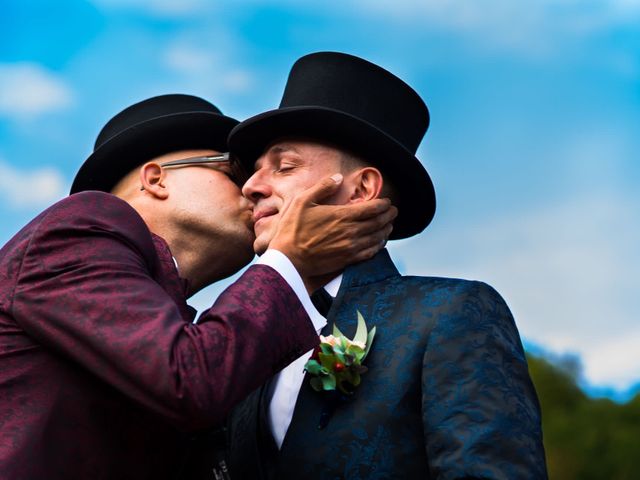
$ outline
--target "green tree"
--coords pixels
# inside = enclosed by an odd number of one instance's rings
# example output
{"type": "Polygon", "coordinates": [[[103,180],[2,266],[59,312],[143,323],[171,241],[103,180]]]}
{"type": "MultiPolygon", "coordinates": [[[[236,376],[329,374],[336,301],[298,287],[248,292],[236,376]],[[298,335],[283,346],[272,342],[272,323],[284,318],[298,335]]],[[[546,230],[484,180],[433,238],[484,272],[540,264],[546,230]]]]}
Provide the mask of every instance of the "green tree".
{"type": "Polygon", "coordinates": [[[550,480],[629,480],[639,478],[640,472],[640,394],[626,404],[619,404],[607,399],[596,399],[588,397],[578,386],[579,369],[576,364],[553,362],[539,356],[528,354],[529,369],[541,403],[544,441],[550,480]]]}

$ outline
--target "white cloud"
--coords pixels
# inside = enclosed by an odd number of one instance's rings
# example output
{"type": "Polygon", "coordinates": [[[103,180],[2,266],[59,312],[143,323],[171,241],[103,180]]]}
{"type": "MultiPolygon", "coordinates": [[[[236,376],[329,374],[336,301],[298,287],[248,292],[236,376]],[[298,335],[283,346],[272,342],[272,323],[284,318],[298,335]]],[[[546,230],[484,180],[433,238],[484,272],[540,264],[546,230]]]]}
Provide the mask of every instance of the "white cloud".
{"type": "Polygon", "coordinates": [[[208,50],[199,49],[182,43],[176,43],[168,47],[164,55],[165,62],[168,67],[176,71],[192,74],[204,73],[213,69],[215,65],[216,61],[213,54],[208,50]]]}
{"type": "MultiPolygon", "coordinates": [[[[241,93],[246,92],[253,86],[253,75],[248,70],[233,65],[233,62],[227,59],[222,55],[211,50],[199,48],[184,40],[178,40],[167,47],[164,56],[165,65],[175,72],[191,79],[192,83],[202,84],[204,91],[214,91],[218,93],[241,93]]],[[[219,40],[221,44],[225,43],[219,40]]]]}
{"type": "Polygon", "coordinates": [[[232,69],[225,73],[222,78],[222,83],[227,90],[230,91],[240,93],[248,91],[253,84],[253,76],[247,70],[239,69],[232,69]]]}
{"type": "Polygon", "coordinates": [[[626,388],[640,380],[640,351],[637,347],[640,334],[637,325],[637,316],[640,306],[638,298],[640,262],[636,247],[640,242],[640,220],[637,214],[638,198],[603,193],[595,195],[570,199],[542,210],[452,230],[427,233],[431,238],[409,240],[393,248],[411,274],[451,276],[484,280],[496,287],[511,307],[523,337],[557,353],[578,353],[583,361],[585,379],[592,384],[605,387],[626,388]]]}
{"type": "Polygon", "coordinates": [[[16,63],[14,64],[0,64],[0,115],[13,116],[23,118],[31,118],[41,114],[66,108],[72,103],[72,92],[64,82],[54,74],[46,70],[41,65],[30,63],[16,63]]]}
{"type": "Polygon", "coordinates": [[[398,18],[412,18],[416,20],[468,28],[476,26],[488,26],[497,22],[502,23],[519,24],[533,20],[536,24],[553,19],[570,22],[575,21],[577,25],[582,24],[588,19],[600,18],[609,22],[622,23],[632,22],[634,16],[640,14],[640,3],[636,0],[596,0],[586,3],[580,0],[539,0],[535,2],[513,2],[509,0],[449,0],[445,2],[438,0],[396,0],[392,2],[387,0],[361,0],[360,7],[369,6],[362,9],[363,13],[376,12],[398,18]]]}
{"type": "Polygon", "coordinates": [[[152,15],[161,17],[192,16],[208,9],[212,5],[203,0],[109,0],[93,0],[93,3],[99,7],[106,9],[132,9],[144,11],[152,15]]]}
{"type": "Polygon", "coordinates": [[[19,170],[4,162],[0,158],[0,197],[4,203],[16,208],[29,208],[45,206],[65,196],[66,192],[66,184],[63,175],[58,171],[50,167],[28,170],[19,170]]]}
{"type": "Polygon", "coordinates": [[[640,14],[640,1],[636,0],[610,0],[608,2],[611,6],[619,15],[627,17],[640,14]]]}
{"type": "Polygon", "coordinates": [[[620,391],[626,390],[640,379],[640,341],[640,329],[636,329],[618,332],[618,336],[602,342],[592,348],[588,354],[584,355],[583,363],[585,375],[590,382],[596,384],[611,386],[620,391]]]}
{"type": "Polygon", "coordinates": [[[352,4],[360,15],[368,15],[401,24],[418,25],[426,32],[445,31],[473,41],[472,46],[486,50],[511,51],[531,57],[546,57],[555,53],[560,45],[565,45],[570,38],[583,38],[613,26],[626,25],[633,26],[640,18],[640,3],[636,0],[595,0],[586,4],[578,0],[544,0],[529,2],[516,2],[509,0],[397,0],[392,2],[387,0],[360,0],[352,4]]]}

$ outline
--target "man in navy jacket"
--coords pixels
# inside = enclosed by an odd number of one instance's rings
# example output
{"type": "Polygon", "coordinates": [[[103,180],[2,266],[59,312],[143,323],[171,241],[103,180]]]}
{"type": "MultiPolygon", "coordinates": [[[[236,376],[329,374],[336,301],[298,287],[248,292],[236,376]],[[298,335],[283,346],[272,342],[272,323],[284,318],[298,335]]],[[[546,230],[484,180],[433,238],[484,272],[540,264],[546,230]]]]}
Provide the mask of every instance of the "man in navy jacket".
{"type": "MultiPolygon", "coordinates": [[[[539,405],[529,374],[520,338],[509,308],[495,290],[482,282],[426,277],[402,277],[384,249],[370,260],[331,272],[318,272],[318,280],[326,287],[317,293],[319,310],[327,321],[322,335],[329,336],[334,325],[350,340],[356,335],[358,311],[376,333],[359,380],[347,380],[334,389],[331,376],[338,378],[353,359],[343,355],[344,362],[331,359],[329,350],[318,353],[323,369],[304,374],[303,369],[312,352],[304,354],[241,404],[231,418],[230,454],[232,478],[319,479],[546,479],[539,405]],[[323,383],[324,391],[311,388],[315,374],[323,383]]],[[[360,58],[338,53],[324,52],[305,56],[294,64],[279,108],[248,119],[232,130],[229,149],[255,171],[243,188],[244,195],[253,201],[257,252],[266,251],[293,196],[329,172],[340,168],[345,182],[328,201],[338,204],[357,204],[388,195],[399,210],[390,239],[408,238],[424,230],[435,213],[435,196],[431,179],[414,154],[430,122],[427,107],[414,90],[389,72],[360,58]]]]}

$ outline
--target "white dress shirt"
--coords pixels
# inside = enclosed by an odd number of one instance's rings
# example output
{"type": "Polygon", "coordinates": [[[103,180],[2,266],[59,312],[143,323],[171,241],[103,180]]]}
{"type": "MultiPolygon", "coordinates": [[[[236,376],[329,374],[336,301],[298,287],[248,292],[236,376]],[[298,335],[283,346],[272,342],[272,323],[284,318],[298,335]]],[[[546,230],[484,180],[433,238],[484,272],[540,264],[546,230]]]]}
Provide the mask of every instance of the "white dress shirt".
{"type": "MultiPolygon", "coordinates": [[[[273,379],[270,384],[270,391],[271,397],[268,416],[269,424],[273,437],[278,447],[281,448],[285,436],[291,422],[298,395],[304,379],[304,366],[314,351],[310,350],[281,371],[273,379]]],[[[307,295],[308,303],[302,302],[312,320],[318,334],[326,324],[326,320],[315,308],[307,295]],[[318,318],[322,320],[316,322],[318,318]]],[[[342,273],[326,285],[325,289],[333,298],[337,295],[342,279],[342,273]]]]}
{"type": "MultiPolygon", "coordinates": [[[[296,402],[304,377],[304,365],[314,351],[310,350],[274,376],[270,384],[270,392],[271,398],[269,408],[269,423],[274,439],[280,449],[285,435],[291,422],[296,402]]],[[[293,290],[310,318],[318,335],[327,322],[325,318],[317,311],[312,302],[300,275],[290,260],[280,251],[273,249],[268,249],[255,263],[269,266],[277,271],[293,290]]],[[[342,273],[324,287],[333,298],[337,295],[342,279],[342,273]]],[[[177,260],[173,258],[177,269],[178,267],[177,260]]]]}

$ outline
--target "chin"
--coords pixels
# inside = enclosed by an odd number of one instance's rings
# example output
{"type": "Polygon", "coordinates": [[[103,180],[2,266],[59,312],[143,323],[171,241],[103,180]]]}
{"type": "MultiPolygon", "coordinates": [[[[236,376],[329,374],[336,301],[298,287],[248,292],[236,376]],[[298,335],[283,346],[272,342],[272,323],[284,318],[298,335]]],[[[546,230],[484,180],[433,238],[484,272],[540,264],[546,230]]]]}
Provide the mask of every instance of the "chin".
{"type": "Polygon", "coordinates": [[[265,241],[266,240],[259,238],[261,237],[257,237],[253,244],[253,249],[256,255],[262,255],[267,250],[269,246],[269,242],[265,241]]]}

